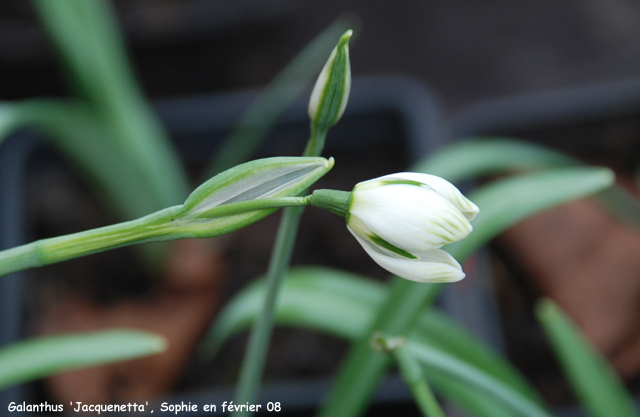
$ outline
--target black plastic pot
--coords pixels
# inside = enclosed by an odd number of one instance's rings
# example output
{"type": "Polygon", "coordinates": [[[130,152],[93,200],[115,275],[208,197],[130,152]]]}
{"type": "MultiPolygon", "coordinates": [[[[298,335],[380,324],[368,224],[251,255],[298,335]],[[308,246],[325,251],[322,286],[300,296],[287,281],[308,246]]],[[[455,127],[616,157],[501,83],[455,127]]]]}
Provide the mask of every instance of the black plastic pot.
{"type": "MultiPolygon", "coordinates": [[[[14,136],[0,147],[0,249],[6,249],[26,243],[24,207],[24,190],[26,177],[24,173],[27,168],[27,156],[37,142],[31,135],[23,132],[14,136]]],[[[0,346],[4,346],[22,338],[23,310],[24,274],[19,272],[3,277],[0,281],[0,346]]],[[[21,387],[13,387],[9,389],[0,391],[0,404],[7,404],[15,399],[25,397],[25,390],[21,387]]]]}

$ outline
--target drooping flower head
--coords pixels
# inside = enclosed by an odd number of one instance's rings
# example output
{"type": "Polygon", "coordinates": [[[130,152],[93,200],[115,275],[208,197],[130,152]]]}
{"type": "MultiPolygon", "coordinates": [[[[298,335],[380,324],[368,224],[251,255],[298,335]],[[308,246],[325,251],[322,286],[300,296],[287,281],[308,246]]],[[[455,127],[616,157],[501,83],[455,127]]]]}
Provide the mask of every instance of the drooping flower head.
{"type": "Polygon", "coordinates": [[[349,198],[346,217],[347,227],[375,262],[392,273],[410,280],[422,282],[451,282],[460,280],[465,276],[458,262],[440,247],[446,244],[455,242],[467,236],[473,230],[470,222],[479,211],[478,207],[470,201],[452,184],[437,176],[418,173],[396,173],[360,183],[355,186],[349,198]]]}

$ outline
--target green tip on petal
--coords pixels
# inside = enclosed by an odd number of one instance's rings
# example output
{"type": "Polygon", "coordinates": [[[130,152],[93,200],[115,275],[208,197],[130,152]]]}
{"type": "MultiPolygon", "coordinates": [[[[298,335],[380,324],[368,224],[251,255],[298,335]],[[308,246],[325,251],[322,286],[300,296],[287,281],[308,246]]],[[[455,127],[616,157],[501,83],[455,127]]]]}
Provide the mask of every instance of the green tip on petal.
{"type": "Polygon", "coordinates": [[[417,259],[417,257],[410,253],[392,244],[378,236],[374,234],[370,234],[369,237],[370,240],[377,245],[386,249],[398,255],[408,259],[417,259]]]}

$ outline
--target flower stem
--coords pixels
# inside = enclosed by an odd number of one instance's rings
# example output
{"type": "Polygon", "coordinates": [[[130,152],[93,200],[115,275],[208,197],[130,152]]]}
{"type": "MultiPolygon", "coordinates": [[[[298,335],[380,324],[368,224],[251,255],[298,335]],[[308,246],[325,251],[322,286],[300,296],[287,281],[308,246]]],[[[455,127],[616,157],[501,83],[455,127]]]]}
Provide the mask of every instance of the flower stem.
{"type": "Polygon", "coordinates": [[[405,382],[409,387],[413,395],[415,402],[425,417],[446,417],[440,406],[424,375],[420,364],[406,348],[407,347],[401,345],[391,351],[391,353],[396,361],[405,382]]]}
{"type": "MultiPolygon", "coordinates": [[[[267,291],[265,295],[262,311],[252,329],[246,353],[244,357],[236,392],[236,403],[241,404],[248,403],[254,403],[257,398],[265,363],[274,323],[275,309],[282,280],[288,268],[298,228],[299,221],[304,209],[300,207],[292,207],[284,209],[271,257],[266,279],[267,291]]],[[[242,413],[238,415],[250,415],[251,413],[242,413]]]]}
{"type": "MultiPolygon", "coordinates": [[[[180,231],[185,222],[179,219],[181,206],[174,206],[136,220],[67,235],[41,240],[0,252],[0,276],[27,269],[51,264],[74,258],[133,244],[154,241],[172,240],[184,237],[180,231]]],[[[311,196],[304,197],[280,197],[250,200],[220,205],[197,215],[197,219],[213,219],[253,211],[286,207],[304,206],[310,204],[311,196]]]]}
{"type": "Polygon", "coordinates": [[[251,211],[255,211],[265,209],[288,207],[302,206],[310,204],[311,200],[311,195],[303,197],[284,197],[257,199],[224,204],[212,208],[197,215],[197,218],[215,218],[238,214],[251,211]]]}
{"type": "MultiPolygon", "coordinates": [[[[284,209],[268,268],[266,280],[267,290],[261,312],[252,328],[247,349],[244,357],[236,390],[236,404],[255,403],[258,395],[274,324],[275,309],[282,281],[289,266],[301,215],[305,207],[289,207],[284,209]]],[[[319,131],[312,125],[310,137],[305,150],[302,156],[320,156],[324,146],[327,131],[319,131]]],[[[251,412],[247,411],[238,413],[239,416],[250,416],[251,412]]]]}
{"type": "Polygon", "coordinates": [[[349,209],[349,203],[351,195],[351,192],[319,189],[314,191],[310,199],[310,205],[321,208],[343,217],[347,217],[349,209]]]}
{"type": "Polygon", "coordinates": [[[166,219],[176,210],[175,206],[157,212],[151,215],[135,220],[63,236],[39,240],[31,243],[6,250],[0,252],[0,276],[34,267],[38,267],[119,247],[141,242],[167,240],[171,230],[166,226],[166,219]]]}
{"type": "Polygon", "coordinates": [[[307,157],[312,156],[320,156],[324,148],[325,140],[326,140],[327,130],[321,130],[317,127],[315,123],[311,123],[311,127],[310,138],[302,155],[307,157]]]}
{"type": "Polygon", "coordinates": [[[446,417],[439,405],[424,375],[422,368],[420,364],[405,346],[406,342],[405,338],[401,336],[391,337],[384,333],[380,332],[375,332],[370,339],[370,344],[373,349],[385,352],[391,355],[395,360],[402,376],[405,382],[411,391],[417,406],[425,417],[446,417]]]}

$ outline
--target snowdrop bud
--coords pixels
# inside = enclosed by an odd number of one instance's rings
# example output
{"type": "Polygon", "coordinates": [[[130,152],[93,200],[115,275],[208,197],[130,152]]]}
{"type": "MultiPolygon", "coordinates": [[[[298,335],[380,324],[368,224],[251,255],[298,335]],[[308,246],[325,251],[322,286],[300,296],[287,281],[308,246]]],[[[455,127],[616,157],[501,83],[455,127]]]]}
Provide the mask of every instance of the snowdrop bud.
{"type": "Polygon", "coordinates": [[[351,194],[346,219],[348,228],[375,262],[392,273],[410,280],[422,282],[448,282],[460,280],[465,276],[458,262],[439,247],[463,239],[471,232],[472,228],[469,222],[479,211],[478,207],[462,195],[453,185],[442,179],[431,175],[415,173],[398,173],[357,184],[351,194]]]}
{"type": "Polygon", "coordinates": [[[332,52],[327,62],[321,72],[312,92],[309,104],[308,110],[312,123],[318,130],[326,131],[338,122],[346,107],[350,91],[351,83],[351,75],[348,42],[353,32],[349,30],[342,35],[337,45],[332,52]]]}

